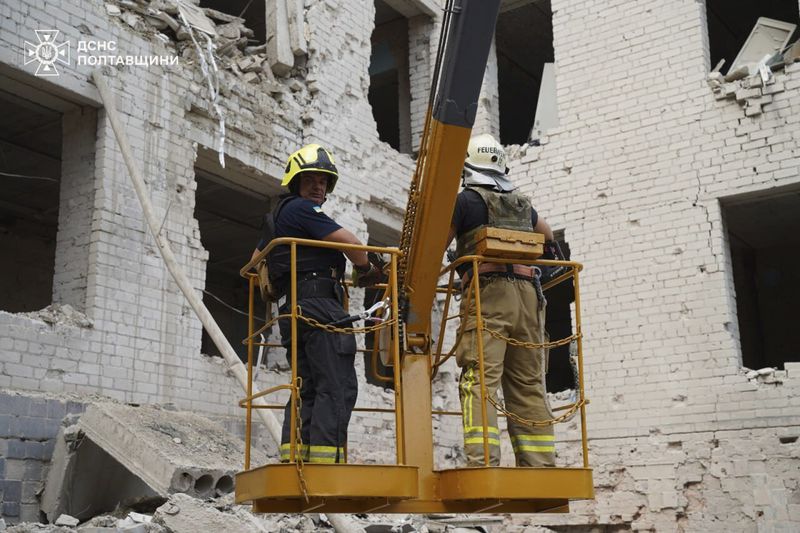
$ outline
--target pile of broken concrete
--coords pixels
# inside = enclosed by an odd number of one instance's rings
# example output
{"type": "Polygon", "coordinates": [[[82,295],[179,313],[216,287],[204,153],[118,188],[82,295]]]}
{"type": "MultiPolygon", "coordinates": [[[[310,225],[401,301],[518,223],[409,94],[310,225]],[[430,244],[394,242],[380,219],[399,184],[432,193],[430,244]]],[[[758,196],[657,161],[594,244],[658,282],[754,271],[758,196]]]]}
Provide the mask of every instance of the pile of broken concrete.
{"type": "MultiPolygon", "coordinates": [[[[41,515],[46,524],[25,523],[7,527],[0,519],[0,531],[14,532],[147,533],[194,533],[208,531],[252,532],[335,531],[324,515],[253,514],[249,506],[235,505],[233,492],[235,473],[241,469],[244,456],[244,443],[217,424],[197,414],[158,406],[137,406],[108,402],[94,402],[80,415],[67,415],[60,430],[40,500],[41,515]]],[[[360,515],[352,521],[356,531],[375,533],[395,531],[410,532],[418,531],[433,532],[486,531],[503,523],[502,517],[410,516],[360,515]]],[[[254,447],[250,453],[254,464],[268,463],[265,453],[254,447]]]]}
{"type": "MultiPolygon", "coordinates": [[[[119,20],[137,32],[155,37],[166,43],[173,43],[182,59],[197,60],[198,47],[203,51],[206,47],[206,38],[213,44],[214,56],[218,67],[232,72],[248,83],[275,82],[275,75],[286,77],[295,66],[303,65],[306,52],[304,38],[299,48],[295,47],[293,60],[278,61],[267,57],[267,45],[256,40],[254,31],[245,25],[245,19],[210,8],[199,6],[199,0],[114,0],[105,4],[108,15],[119,20]]],[[[305,32],[300,27],[297,32],[305,32]]]]}

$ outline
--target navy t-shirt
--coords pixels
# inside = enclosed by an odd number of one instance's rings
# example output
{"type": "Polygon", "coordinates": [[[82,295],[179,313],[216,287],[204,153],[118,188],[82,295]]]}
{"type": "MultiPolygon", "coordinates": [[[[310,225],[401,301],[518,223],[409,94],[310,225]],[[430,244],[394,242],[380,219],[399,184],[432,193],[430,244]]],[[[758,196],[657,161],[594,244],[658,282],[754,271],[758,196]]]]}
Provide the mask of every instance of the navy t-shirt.
{"type": "MultiPolygon", "coordinates": [[[[314,201],[293,195],[282,205],[275,223],[275,238],[284,237],[294,237],[306,239],[321,240],[342,227],[326,214],[321,206],[314,201]]],[[[343,273],[345,266],[345,256],[340,252],[332,249],[303,246],[297,246],[297,269],[299,273],[313,271],[323,273],[334,270],[340,277],[343,273]]],[[[271,273],[276,276],[283,276],[289,273],[290,250],[288,246],[280,246],[270,253],[269,261],[271,273]]],[[[265,233],[257,246],[261,251],[269,242],[265,224],[265,233]]]]}
{"type": "MultiPolygon", "coordinates": [[[[322,207],[314,201],[296,196],[286,201],[282,207],[275,223],[275,238],[282,237],[294,237],[320,240],[342,227],[323,212],[322,207]]],[[[261,250],[268,244],[266,240],[267,236],[262,236],[257,249],[261,250]]]]}

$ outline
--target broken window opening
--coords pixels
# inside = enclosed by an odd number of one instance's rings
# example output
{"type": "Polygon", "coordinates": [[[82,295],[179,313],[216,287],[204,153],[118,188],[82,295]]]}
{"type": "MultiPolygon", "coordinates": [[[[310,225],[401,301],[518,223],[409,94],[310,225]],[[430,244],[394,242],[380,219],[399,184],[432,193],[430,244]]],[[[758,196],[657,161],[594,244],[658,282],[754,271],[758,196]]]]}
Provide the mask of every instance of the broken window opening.
{"type": "Polygon", "coordinates": [[[498,71],[499,118],[500,141],[503,145],[527,143],[529,139],[538,139],[547,129],[557,126],[554,70],[552,66],[554,59],[551,0],[536,0],[516,8],[501,12],[498,18],[495,35],[498,71]]]}
{"type": "Polygon", "coordinates": [[[62,155],[62,114],[16,94],[0,90],[0,203],[0,279],[0,309],[11,312],[24,312],[42,309],[52,303],[59,210],[62,155]]]}
{"type": "Polygon", "coordinates": [[[800,297],[800,271],[796,268],[800,259],[800,212],[797,208],[800,203],[800,189],[795,187],[776,192],[721,201],[730,250],[743,366],[752,369],[771,367],[783,369],[784,363],[800,361],[800,355],[794,330],[794,319],[797,315],[796,303],[800,297]]]}
{"type": "MultiPolygon", "coordinates": [[[[761,17],[800,26],[797,3],[783,0],[706,0],[706,12],[711,68],[717,65],[720,60],[726,59],[721,72],[729,72],[741,50],[748,44],[746,53],[738,61],[739,65],[747,63],[748,59],[758,62],[765,54],[774,52],[780,43],[775,40],[783,41],[788,30],[783,30],[777,27],[773,28],[765,26],[748,43],[748,38],[761,17]]],[[[795,28],[794,36],[789,38],[789,44],[798,38],[798,33],[795,28]]]]}
{"type": "MultiPolygon", "coordinates": [[[[545,328],[551,340],[563,339],[572,335],[573,330],[571,306],[574,301],[574,288],[571,280],[566,280],[544,292],[547,302],[545,328]]],[[[569,344],[550,349],[547,376],[547,392],[553,393],[575,388],[574,376],[570,361],[570,348],[569,344]]],[[[566,259],[570,260],[571,254],[569,245],[565,239],[565,233],[563,229],[554,231],[554,237],[566,259]]]]}
{"type": "Polygon", "coordinates": [[[411,153],[411,143],[409,49],[409,30],[408,19],[381,0],[376,0],[375,28],[371,36],[372,48],[369,70],[370,80],[368,98],[378,130],[379,139],[402,153],[411,153]]]}
{"type": "Polygon", "coordinates": [[[245,27],[253,32],[253,35],[242,35],[248,38],[248,46],[259,45],[266,43],[266,8],[264,0],[200,0],[200,7],[213,9],[223,14],[211,17],[224,23],[226,19],[228,23],[235,22],[235,18],[243,19],[245,27]]]}
{"type": "MultiPolygon", "coordinates": [[[[264,214],[268,212],[269,200],[267,196],[237,186],[213,174],[197,169],[196,174],[197,183],[195,217],[198,221],[202,245],[209,253],[206,269],[206,280],[203,301],[242,361],[247,361],[247,347],[239,342],[247,336],[247,314],[249,298],[249,283],[239,275],[239,270],[250,260],[252,253],[262,234],[261,225],[264,214]]],[[[207,332],[203,329],[201,345],[202,353],[213,356],[222,356],[207,332]]]]}

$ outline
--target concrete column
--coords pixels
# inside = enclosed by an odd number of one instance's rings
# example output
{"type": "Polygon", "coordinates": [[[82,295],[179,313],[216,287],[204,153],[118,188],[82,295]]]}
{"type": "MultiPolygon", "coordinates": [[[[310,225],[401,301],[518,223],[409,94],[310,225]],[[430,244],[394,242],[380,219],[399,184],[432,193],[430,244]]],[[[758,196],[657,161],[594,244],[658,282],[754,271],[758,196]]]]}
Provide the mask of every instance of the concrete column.
{"type": "Polygon", "coordinates": [[[410,125],[411,151],[418,151],[427,110],[433,65],[435,58],[440,22],[426,15],[418,15],[408,19],[409,61],[410,105],[410,125]]]}
{"type": "Polygon", "coordinates": [[[498,80],[498,69],[495,39],[493,38],[484,75],[473,132],[476,134],[485,133],[489,133],[499,140],[499,103],[498,80]]]}
{"type": "Polygon", "coordinates": [[[392,28],[393,33],[390,44],[392,54],[396,63],[398,76],[398,118],[399,140],[399,152],[406,153],[411,153],[411,127],[410,106],[411,102],[410,89],[409,48],[409,33],[407,20],[403,20],[392,28]]]}
{"type": "Polygon", "coordinates": [[[95,108],[85,107],[64,115],[62,122],[62,158],[58,228],[57,234],[53,286],[53,303],[68,304],[81,311],[85,311],[88,273],[90,260],[89,248],[94,200],[95,150],[97,123],[97,114],[95,108]]]}

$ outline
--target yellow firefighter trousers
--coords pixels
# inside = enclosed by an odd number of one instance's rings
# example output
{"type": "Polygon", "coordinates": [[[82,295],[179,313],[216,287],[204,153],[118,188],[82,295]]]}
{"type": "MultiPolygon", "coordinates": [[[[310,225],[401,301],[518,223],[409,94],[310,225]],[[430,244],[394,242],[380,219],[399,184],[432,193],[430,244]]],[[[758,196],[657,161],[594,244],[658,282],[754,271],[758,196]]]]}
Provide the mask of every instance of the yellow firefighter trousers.
{"type": "MultiPolygon", "coordinates": [[[[495,397],[498,387],[502,385],[505,406],[508,411],[527,420],[545,420],[549,418],[545,404],[545,392],[542,382],[543,365],[542,348],[533,349],[513,346],[483,330],[482,336],[486,390],[486,394],[495,397]]],[[[545,311],[539,309],[536,291],[532,282],[524,280],[482,276],[480,280],[480,296],[484,326],[500,333],[506,337],[525,342],[543,343],[545,311]]],[[[469,309],[464,309],[467,298],[465,291],[461,306],[462,317],[467,317],[463,336],[456,352],[457,361],[462,370],[459,387],[462,409],[465,451],[469,466],[484,466],[484,444],[474,296],[470,298],[469,309]]],[[[555,450],[553,426],[535,428],[508,419],[508,428],[517,466],[554,466],[555,450]]],[[[488,440],[491,466],[500,465],[500,438],[496,408],[487,399],[488,440]]]]}

